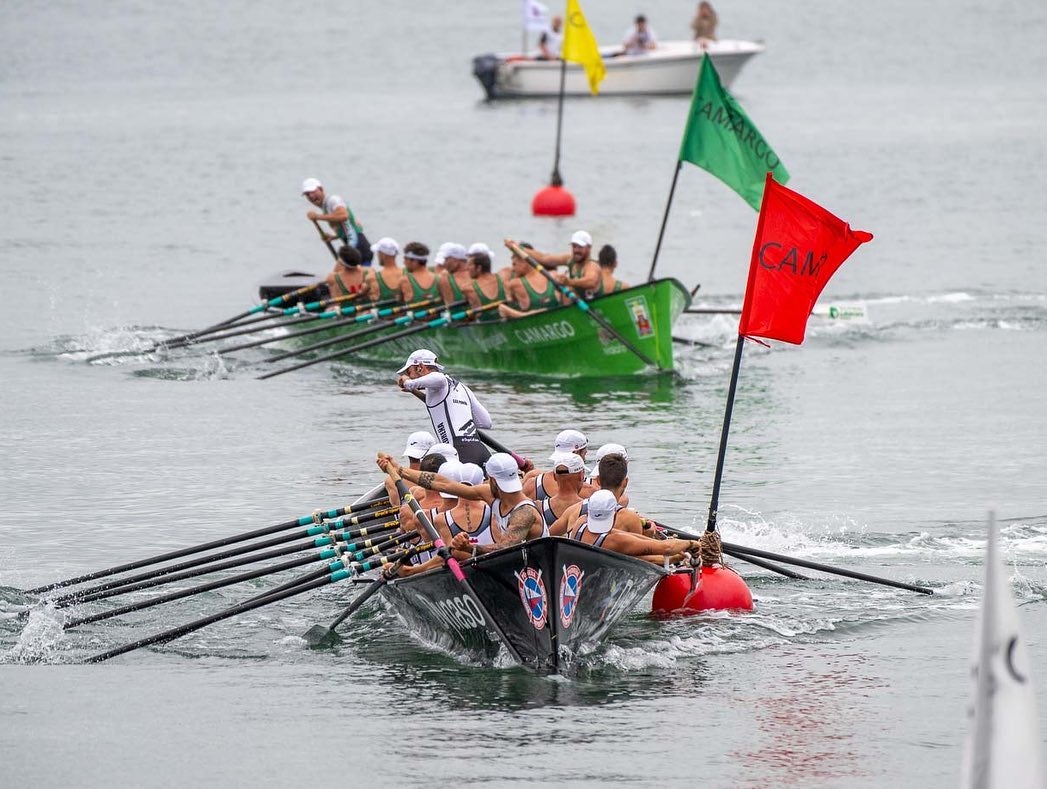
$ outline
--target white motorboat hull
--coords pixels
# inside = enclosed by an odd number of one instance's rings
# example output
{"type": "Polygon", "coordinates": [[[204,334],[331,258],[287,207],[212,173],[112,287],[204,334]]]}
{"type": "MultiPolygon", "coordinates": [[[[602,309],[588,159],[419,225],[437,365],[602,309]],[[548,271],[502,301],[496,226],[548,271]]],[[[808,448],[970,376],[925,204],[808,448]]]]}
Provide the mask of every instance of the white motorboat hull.
{"type": "MultiPolygon", "coordinates": [[[[762,43],[737,40],[708,42],[705,50],[693,41],[661,41],[657,48],[646,54],[633,56],[621,54],[621,47],[602,48],[601,52],[607,76],[600,84],[599,95],[672,95],[689,94],[693,91],[702,55],[708,52],[724,86],[729,87],[748,60],[766,48],[762,43]]],[[[474,59],[474,73],[481,82],[490,99],[556,96],[560,91],[561,61],[527,59],[518,55],[486,55],[474,59]]],[[[585,70],[578,64],[567,63],[565,78],[565,95],[591,95],[585,70]]]]}

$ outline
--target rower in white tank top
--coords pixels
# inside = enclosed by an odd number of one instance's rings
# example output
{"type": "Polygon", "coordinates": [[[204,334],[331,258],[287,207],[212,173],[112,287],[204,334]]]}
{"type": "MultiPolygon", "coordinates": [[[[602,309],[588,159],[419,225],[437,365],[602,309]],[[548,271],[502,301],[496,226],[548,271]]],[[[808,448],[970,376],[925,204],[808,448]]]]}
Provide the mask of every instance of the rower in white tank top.
{"type": "Polygon", "coordinates": [[[529,506],[535,509],[538,518],[542,525],[542,530],[541,537],[545,537],[549,536],[549,527],[546,523],[538,506],[531,499],[525,499],[519,502],[515,505],[503,516],[501,513],[501,500],[496,498],[493,503],[491,508],[492,514],[492,522],[498,529],[501,534],[505,534],[508,530],[508,522],[513,513],[520,508],[529,506]]]}
{"type": "Polygon", "coordinates": [[[472,543],[478,545],[493,545],[495,542],[491,527],[492,519],[490,506],[485,503],[482,517],[476,528],[470,531],[456,521],[452,514],[452,510],[448,510],[443,513],[444,521],[450,531],[452,538],[459,533],[463,533],[467,535],[472,543]]]}

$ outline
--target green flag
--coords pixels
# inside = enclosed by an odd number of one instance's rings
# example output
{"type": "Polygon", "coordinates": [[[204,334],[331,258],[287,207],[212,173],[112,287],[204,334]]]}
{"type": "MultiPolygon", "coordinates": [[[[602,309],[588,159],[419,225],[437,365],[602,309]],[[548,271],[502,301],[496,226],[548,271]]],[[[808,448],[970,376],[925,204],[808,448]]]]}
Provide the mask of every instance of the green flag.
{"type": "Polygon", "coordinates": [[[789,177],[787,170],[734,98],[724,89],[710,58],[705,54],[695,88],[678,160],[690,162],[707,170],[737,192],[755,210],[759,211],[767,172],[772,172],[778,183],[785,184],[789,177]]]}

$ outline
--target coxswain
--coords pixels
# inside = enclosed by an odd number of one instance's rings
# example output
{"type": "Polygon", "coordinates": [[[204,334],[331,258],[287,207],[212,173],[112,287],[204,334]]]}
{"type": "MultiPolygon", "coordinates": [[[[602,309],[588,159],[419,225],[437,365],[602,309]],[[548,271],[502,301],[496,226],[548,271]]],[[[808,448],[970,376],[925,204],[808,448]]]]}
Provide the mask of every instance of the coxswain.
{"type": "Polygon", "coordinates": [[[353,246],[343,245],[338,250],[338,259],[333,269],[327,276],[325,280],[328,289],[328,293],[331,298],[337,298],[370,291],[373,273],[370,269],[361,267],[360,253],[353,246]]]}
{"type": "Polygon", "coordinates": [[[491,273],[491,259],[486,253],[478,252],[469,256],[469,273],[472,280],[471,287],[465,291],[465,295],[469,302],[469,306],[475,309],[491,303],[504,301],[506,296],[504,283],[502,279],[491,273]]]}
{"type": "Polygon", "coordinates": [[[523,494],[518,465],[511,455],[497,452],[483,465],[489,479],[487,485],[467,485],[436,474],[399,468],[391,456],[380,452],[378,459],[379,467],[386,471],[391,467],[405,480],[413,482],[424,488],[453,494],[458,497],[486,502],[491,508],[493,544],[483,546],[471,543],[469,536],[462,532],[453,538],[451,545],[454,550],[474,554],[486,553],[546,535],[548,530],[536,505],[523,494]]]}
{"type": "MultiPolygon", "coordinates": [[[[556,477],[552,470],[546,471],[536,469],[527,473],[524,479],[524,491],[527,496],[539,503],[557,493],[556,477]]],[[[567,429],[558,433],[554,442],[553,452],[550,456],[550,461],[556,462],[561,455],[567,453],[577,454],[584,462],[588,444],[586,436],[578,430],[567,429]]]]}
{"type": "Polygon", "coordinates": [[[444,270],[439,279],[439,289],[445,304],[450,304],[460,302],[466,299],[465,293],[466,289],[471,288],[472,282],[468,264],[468,253],[463,245],[456,243],[449,243],[444,250],[444,270]]]}
{"type": "Polygon", "coordinates": [[[662,564],[667,557],[670,563],[677,563],[683,560],[686,552],[695,553],[700,549],[700,542],[696,540],[671,539],[659,540],[626,531],[619,528],[617,522],[631,512],[620,508],[612,492],[605,490],[599,490],[581,504],[571,508],[567,517],[564,535],[569,539],[635,557],[653,563],[662,564]]]}
{"type": "Polygon", "coordinates": [[[597,262],[600,269],[600,280],[594,291],[594,297],[621,291],[629,286],[623,281],[618,279],[613,275],[618,264],[616,249],[609,244],[605,244],[598,253],[597,262]]]}
{"type": "Polygon", "coordinates": [[[397,257],[401,251],[399,245],[393,238],[383,237],[371,247],[372,251],[377,254],[379,265],[374,271],[369,295],[372,301],[384,301],[399,298],[402,272],[397,263],[397,257]]]}
{"type": "Polygon", "coordinates": [[[370,265],[373,250],[369,248],[361,226],[343,198],[335,194],[326,194],[323,186],[320,181],[314,178],[307,178],[303,183],[301,189],[306,199],[322,211],[307,211],[307,218],[314,222],[326,221],[331,229],[332,233],[324,233],[325,240],[330,241],[340,239],[343,243],[356,249],[360,254],[363,265],[370,265]]]}
{"type": "Polygon", "coordinates": [[[401,300],[406,304],[430,300],[434,301],[440,298],[437,276],[427,268],[427,264],[429,253],[429,249],[426,245],[419,242],[410,242],[405,245],[403,253],[404,263],[404,272],[399,285],[401,300]]]}
{"type": "Polygon", "coordinates": [[[423,394],[435,435],[440,442],[453,444],[462,462],[484,463],[491,454],[477,436],[477,430],[492,427],[492,421],[487,409],[479,402],[468,386],[443,372],[444,368],[432,351],[425,349],[419,349],[412,353],[398,372],[398,386],[405,391],[423,394]]]}
{"type": "MultiPolygon", "coordinates": [[[[554,283],[532,266],[527,260],[513,251],[511,261],[515,276],[507,285],[507,293],[511,303],[499,305],[499,314],[503,317],[516,319],[532,313],[556,307],[561,304],[559,292],[554,283]]],[[[527,250],[534,249],[528,242],[520,242],[519,247],[527,250]]]]}
{"type": "MultiPolygon", "coordinates": [[[[556,269],[561,266],[567,266],[567,273],[559,273],[555,275],[559,283],[573,289],[581,298],[588,300],[592,298],[601,276],[599,265],[590,256],[592,248],[592,239],[588,231],[578,230],[571,236],[571,251],[567,253],[546,253],[533,251],[529,254],[545,268],[556,269]]],[[[507,240],[507,245],[512,240],[507,240]]]]}

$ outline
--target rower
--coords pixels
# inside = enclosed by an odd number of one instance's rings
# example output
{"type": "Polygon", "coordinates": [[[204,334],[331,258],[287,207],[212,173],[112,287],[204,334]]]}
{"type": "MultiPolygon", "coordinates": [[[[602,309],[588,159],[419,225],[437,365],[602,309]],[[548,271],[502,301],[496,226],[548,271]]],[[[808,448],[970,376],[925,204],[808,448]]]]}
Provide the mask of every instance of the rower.
{"type": "MultiPolygon", "coordinates": [[[[601,484],[600,470],[600,461],[606,456],[612,454],[620,455],[623,462],[619,471],[619,464],[613,464],[612,478],[613,482],[608,487],[613,488],[619,483],[616,481],[626,477],[628,466],[628,453],[623,445],[612,442],[605,444],[598,448],[593,459],[594,463],[592,470],[586,481],[586,486],[590,488],[590,492],[605,486],[601,484]]],[[[629,503],[628,494],[623,492],[619,498],[619,503],[627,507],[629,503]]]]}
{"type": "Polygon", "coordinates": [[[418,469],[420,460],[428,453],[430,449],[436,443],[436,439],[427,431],[416,431],[409,436],[402,456],[409,458],[409,466],[414,469],[418,469]]]}
{"type": "Polygon", "coordinates": [[[344,245],[338,249],[338,259],[333,269],[325,279],[329,296],[335,298],[369,291],[371,286],[370,281],[374,274],[370,269],[361,267],[361,259],[359,251],[352,246],[344,245]]]}
{"type": "Polygon", "coordinates": [[[582,501],[580,491],[584,483],[586,469],[583,460],[579,455],[572,453],[562,453],[554,463],[553,473],[556,481],[557,493],[537,503],[538,503],[546,525],[551,526],[569,508],[582,501]]]}
{"type": "MultiPolygon", "coordinates": [[[[445,544],[449,543],[452,536],[442,515],[456,506],[458,500],[454,495],[442,492],[438,493],[439,503],[433,507],[425,506],[423,502],[429,501],[432,491],[423,491],[425,497],[417,502],[425,511],[425,515],[435,528],[445,544]]],[[[411,555],[410,566],[401,567],[400,575],[407,576],[418,572],[422,572],[442,564],[442,560],[431,551],[425,551],[411,555]]],[[[438,466],[438,473],[444,478],[459,480],[462,463],[456,460],[446,460],[438,466]]],[[[412,511],[408,522],[423,539],[428,539],[427,532],[412,511]]],[[[405,515],[401,509],[401,524],[405,523],[405,515]]],[[[403,531],[409,530],[401,526],[403,531]]]]}
{"type": "MultiPolygon", "coordinates": [[[[471,545],[481,546],[494,545],[495,541],[491,526],[491,506],[483,501],[459,497],[454,507],[443,512],[441,517],[451,536],[450,544],[456,534],[466,534],[471,545]]],[[[484,484],[484,474],[482,469],[474,463],[460,464],[459,473],[459,481],[466,485],[477,486],[484,484]]],[[[458,557],[464,559],[471,555],[471,553],[458,557]]]]}
{"type": "Polygon", "coordinates": [[[426,245],[419,242],[410,242],[405,245],[403,254],[405,271],[399,283],[400,299],[407,304],[428,300],[436,300],[440,297],[437,276],[427,269],[429,249],[426,245]]]}
{"type": "MultiPolygon", "coordinates": [[[[578,230],[571,236],[571,251],[567,253],[546,253],[533,251],[529,254],[545,268],[554,270],[561,266],[567,266],[567,272],[555,275],[561,284],[571,288],[583,299],[588,300],[592,298],[601,276],[599,265],[590,258],[592,239],[588,231],[578,230]]],[[[512,241],[507,239],[507,244],[512,241]]]]}
{"type": "MultiPolygon", "coordinates": [[[[538,503],[558,492],[555,475],[552,470],[543,472],[538,468],[527,473],[524,479],[524,493],[538,503]]],[[[578,430],[568,429],[562,431],[556,436],[553,453],[549,456],[550,461],[556,462],[560,455],[567,453],[577,454],[584,462],[587,449],[587,437],[578,430]]]]}
{"type": "Polygon", "coordinates": [[[425,455],[438,454],[449,460],[455,460],[460,462],[460,457],[457,449],[451,444],[440,442],[436,442],[426,451],[425,455]]]}
{"type": "Polygon", "coordinates": [[[494,302],[504,301],[506,296],[504,283],[501,278],[491,273],[491,259],[487,254],[480,252],[469,256],[468,260],[470,277],[472,278],[471,288],[466,289],[465,294],[471,308],[475,309],[494,302]]]}
{"type": "Polygon", "coordinates": [[[453,444],[462,462],[484,463],[491,454],[477,436],[477,429],[491,428],[492,422],[489,413],[479,402],[468,386],[444,373],[444,369],[433,352],[426,349],[419,349],[411,354],[404,365],[398,371],[398,385],[404,391],[424,393],[424,398],[434,430],[435,435],[441,442],[453,444]]]}
{"type": "Polygon", "coordinates": [[[454,537],[451,546],[455,550],[479,555],[547,535],[548,531],[536,505],[523,494],[518,465],[512,456],[506,453],[495,453],[483,466],[488,476],[488,485],[467,485],[436,474],[400,468],[389,454],[379,453],[377,463],[384,472],[392,468],[405,480],[416,483],[425,489],[451,493],[461,498],[483,501],[491,506],[493,545],[472,545],[467,534],[461,533],[454,537]]]}
{"type": "Polygon", "coordinates": [[[462,301],[466,298],[464,293],[467,288],[471,287],[472,281],[467,261],[469,257],[464,246],[456,243],[449,243],[446,247],[443,260],[444,270],[439,279],[439,289],[445,304],[449,304],[462,301]]]}
{"type": "Polygon", "coordinates": [[[594,297],[621,291],[629,286],[623,281],[617,279],[614,275],[615,270],[618,264],[616,248],[606,243],[599,251],[597,259],[600,270],[600,280],[594,291],[594,297]]]}
{"type": "Polygon", "coordinates": [[[569,539],[620,553],[661,565],[667,556],[670,563],[677,563],[683,560],[686,552],[695,553],[700,549],[700,541],[675,539],[657,540],[620,529],[616,522],[631,511],[621,509],[611,491],[601,490],[596,492],[587,500],[571,510],[566,522],[565,536],[569,539]]]}
{"type": "MultiPolygon", "coordinates": [[[[447,459],[441,454],[429,453],[420,460],[417,467],[420,472],[437,472],[440,467],[447,459]]],[[[418,487],[412,487],[409,492],[423,507],[435,507],[441,504],[442,500],[436,495],[418,487]]],[[[414,523],[413,512],[407,505],[403,503],[400,513],[402,527],[403,531],[412,531],[410,525],[414,523]]],[[[391,504],[396,505],[401,504],[399,494],[392,480],[386,478],[385,485],[391,504]]]]}
{"type": "MultiPolygon", "coordinates": [[[[511,260],[515,276],[507,285],[507,291],[511,304],[499,305],[499,315],[508,318],[518,318],[558,306],[561,304],[556,285],[528,263],[526,259],[513,252],[511,260]]],[[[519,247],[523,249],[534,249],[528,242],[520,242],[519,247]]]]}
{"type": "MultiPolygon", "coordinates": [[[[609,452],[603,456],[595,468],[595,478],[598,482],[599,489],[610,490],[623,508],[628,505],[629,499],[626,489],[628,485],[628,464],[624,456],[617,453],[609,452]]],[[[645,533],[651,536],[656,534],[654,524],[637,515],[637,518],[625,518],[619,527],[637,534],[645,533]]],[[[582,496],[588,496],[595,491],[596,485],[582,492],[582,496]]],[[[628,511],[635,514],[634,510],[628,511]]]]}
{"type": "Polygon", "coordinates": [[[399,245],[393,238],[383,237],[371,247],[372,251],[377,254],[379,265],[374,272],[374,277],[371,282],[370,297],[372,301],[385,301],[399,297],[399,290],[402,272],[397,263],[397,257],[401,251],[399,245]]]}

